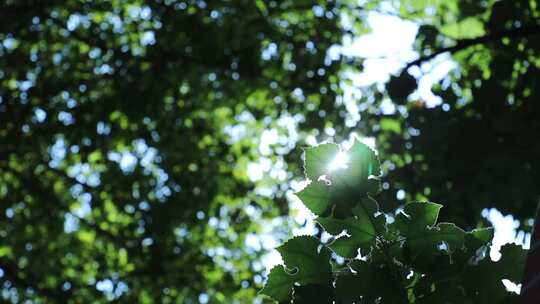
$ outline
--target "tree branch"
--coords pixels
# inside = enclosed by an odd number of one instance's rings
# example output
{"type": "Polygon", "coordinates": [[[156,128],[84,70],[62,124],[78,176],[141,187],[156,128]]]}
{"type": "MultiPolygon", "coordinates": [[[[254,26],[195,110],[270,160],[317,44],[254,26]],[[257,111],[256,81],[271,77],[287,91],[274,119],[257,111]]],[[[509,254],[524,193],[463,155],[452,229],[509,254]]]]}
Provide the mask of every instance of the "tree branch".
{"type": "Polygon", "coordinates": [[[532,26],[529,26],[514,28],[492,33],[487,35],[475,38],[458,40],[454,46],[442,48],[437,50],[433,53],[429,55],[423,56],[409,63],[405,66],[405,70],[413,66],[418,66],[425,62],[430,60],[444,53],[448,53],[452,54],[458,52],[467,48],[475,45],[493,42],[501,39],[506,37],[511,38],[518,38],[527,36],[540,35],[540,25],[536,25],[532,26]]]}

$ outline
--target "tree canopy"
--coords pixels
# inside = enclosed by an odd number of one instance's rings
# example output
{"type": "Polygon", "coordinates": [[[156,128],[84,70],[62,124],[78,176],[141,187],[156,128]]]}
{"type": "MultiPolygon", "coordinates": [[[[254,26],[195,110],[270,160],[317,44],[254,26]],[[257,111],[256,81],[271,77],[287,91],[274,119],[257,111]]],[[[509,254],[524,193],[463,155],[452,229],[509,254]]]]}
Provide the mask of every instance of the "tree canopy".
{"type": "Polygon", "coordinates": [[[264,269],[257,260],[261,249],[244,247],[247,236],[261,232],[260,220],[285,214],[288,206],[276,183],[288,177],[279,173],[258,182],[273,191],[266,196],[254,192],[255,183],[248,178],[247,166],[264,158],[288,167],[285,157],[295,145],[294,135],[325,123],[319,114],[326,109],[329,120],[338,120],[339,112],[335,105],[342,59],[328,59],[326,49],[339,42],[344,32],[339,22],[341,1],[315,3],[247,1],[3,1],[0,10],[0,84],[0,172],[1,228],[0,263],[3,297],[15,301],[94,303],[116,300],[126,303],[195,303],[201,299],[214,303],[249,303],[263,278],[253,276],[264,269]],[[259,153],[259,140],[264,130],[276,130],[285,140],[259,153]]]}
{"type": "MultiPolygon", "coordinates": [[[[469,230],[487,225],[480,212],[492,206],[521,220],[520,229],[527,231],[540,195],[540,162],[538,84],[540,80],[540,9],[534,0],[515,0],[297,1],[213,1],[189,0],[29,1],[5,0],[0,3],[0,264],[1,297],[8,302],[61,303],[245,303],[264,300],[256,295],[262,284],[265,270],[260,258],[269,248],[245,244],[270,230],[279,239],[287,239],[290,184],[302,173],[301,147],[331,138],[338,143],[354,132],[374,139],[380,156],[383,191],[375,196],[382,212],[390,212],[412,200],[427,200],[444,204],[440,217],[469,230]],[[407,64],[385,84],[359,88],[363,94],[356,100],[362,119],[349,121],[350,111],[342,100],[348,74],[362,72],[366,60],[335,51],[345,37],[353,39],[370,31],[369,14],[388,14],[419,25],[414,46],[420,58],[407,64]],[[424,71],[418,68],[442,55],[456,63],[456,67],[431,89],[443,101],[434,107],[412,96],[424,71]],[[396,109],[392,114],[381,111],[382,103],[389,101],[396,109]],[[404,201],[396,198],[397,191],[404,191],[404,201]]],[[[315,214],[338,210],[342,221],[351,211],[348,205],[317,200],[307,207],[315,214]]],[[[356,237],[350,241],[361,244],[370,240],[356,237]]],[[[373,183],[360,191],[370,192],[373,183]]]]}
{"type": "MultiPolygon", "coordinates": [[[[396,7],[401,14],[419,24],[415,45],[420,57],[404,66],[402,72],[390,79],[383,90],[377,88],[367,95],[380,94],[373,104],[373,112],[386,95],[400,108],[394,115],[381,115],[377,113],[362,123],[367,133],[376,132],[380,151],[390,158],[389,166],[390,196],[400,189],[405,190],[408,198],[428,197],[432,200],[445,202],[444,218],[459,222],[471,227],[477,225],[481,211],[485,208],[495,207],[505,213],[510,213],[522,221],[524,230],[530,229],[527,219],[532,218],[540,197],[538,189],[538,177],[540,145],[536,138],[540,125],[537,118],[540,110],[538,102],[539,61],[540,11],[535,1],[472,1],[401,1],[396,7]],[[442,100],[440,105],[430,108],[425,101],[407,98],[416,88],[416,79],[408,74],[416,68],[440,55],[448,57],[458,65],[431,90],[442,100]]],[[[420,75],[430,70],[428,66],[420,75]]]]}

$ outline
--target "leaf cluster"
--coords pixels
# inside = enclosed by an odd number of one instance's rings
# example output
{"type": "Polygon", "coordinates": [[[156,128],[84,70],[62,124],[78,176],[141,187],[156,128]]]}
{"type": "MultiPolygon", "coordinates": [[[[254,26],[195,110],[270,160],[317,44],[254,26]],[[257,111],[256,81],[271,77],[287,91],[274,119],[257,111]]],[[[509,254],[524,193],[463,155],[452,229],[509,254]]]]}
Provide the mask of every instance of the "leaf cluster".
{"type": "Polygon", "coordinates": [[[502,283],[503,279],[519,282],[526,252],[518,245],[506,245],[501,249],[502,257],[499,261],[493,261],[488,257],[494,230],[487,227],[466,231],[451,223],[442,223],[437,221],[442,205],[429,202],[412,202],[399,209],[389,213],[383,213],[374,197],[379,191],[381,171],[378,157],[374,151],[357,140],[346,153],[349,159],[348,168],[328,169],[328,164],[339,151],[339,146],[329,143],[305,149],[305,176],[311,182],[296,195],[317,216],[316,220],[325,232],[331,236],[329,241],[323,242],[313,236],[300,236],[292,238],[278,249],[285,263],[272,269],[262,293],[281,303],[484,303],[508,303],[515,295],[506,291],[502,283]],[[344,262],[335,259],[338,255],[344,262]]]}

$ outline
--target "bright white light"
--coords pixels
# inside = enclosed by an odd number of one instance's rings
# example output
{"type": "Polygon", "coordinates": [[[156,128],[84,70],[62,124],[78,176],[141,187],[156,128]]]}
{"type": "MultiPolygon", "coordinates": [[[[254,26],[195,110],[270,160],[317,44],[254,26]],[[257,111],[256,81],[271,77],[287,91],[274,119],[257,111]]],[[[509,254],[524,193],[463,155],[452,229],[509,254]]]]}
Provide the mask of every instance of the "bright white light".
{"type": "Polygon", "coordinates": [[[348,157],[346,153],[344,152],[339,152],[336,156],[330,163],[327,168],[331,171],[337,170],[338,169],[345,168],[347,167],[348,157]]]}
{"type": "Polygon", "coordinates": [[[516,284],[513,282],[509,280],[505,279],[503,279],[502,282],[508,291],[513,292],[517,294],[520,294],[521,290],[521,284],[516,284]]]}
{"type": "Polygon", "coordinates": [[[490,209],[484,209],[482,212],[482,216],[489,220],[492,224],[494,229],[494,235],[490,255],[493,260],[498,261],[501,257],[500,249],[504,244],[513,243],[523,245],[525,249],[530,248],[530,234],[520,239],[516,238],[516,231],[519,227],[519,221],[515,220],[512,215],[504,215],[494,207],[490,209]]]}

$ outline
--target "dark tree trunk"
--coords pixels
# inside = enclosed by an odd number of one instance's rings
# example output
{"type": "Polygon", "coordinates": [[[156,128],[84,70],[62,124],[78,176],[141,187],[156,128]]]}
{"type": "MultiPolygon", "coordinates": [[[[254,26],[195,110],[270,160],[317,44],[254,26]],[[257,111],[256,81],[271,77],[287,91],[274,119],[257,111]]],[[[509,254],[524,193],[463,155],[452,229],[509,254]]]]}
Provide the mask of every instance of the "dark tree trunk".
{"type": "Polygon", "coordinates": [[[537,210],[531,242],[530,249],[528,254],[522,283],[521,296],[520,304],[536,304],[540,303],[540,205],[537,210]]]}

